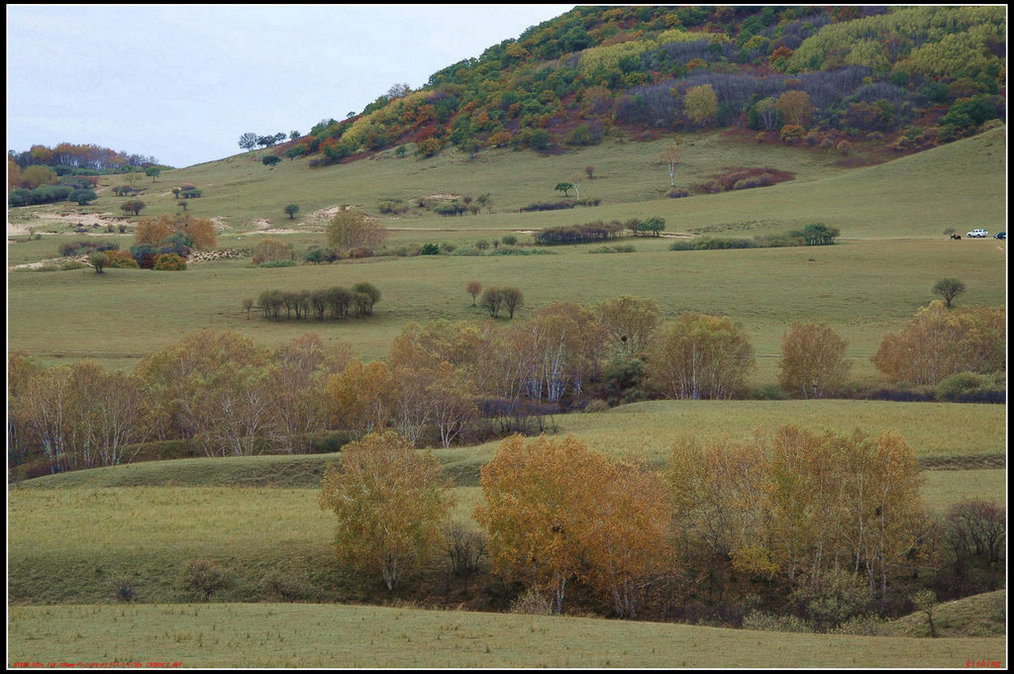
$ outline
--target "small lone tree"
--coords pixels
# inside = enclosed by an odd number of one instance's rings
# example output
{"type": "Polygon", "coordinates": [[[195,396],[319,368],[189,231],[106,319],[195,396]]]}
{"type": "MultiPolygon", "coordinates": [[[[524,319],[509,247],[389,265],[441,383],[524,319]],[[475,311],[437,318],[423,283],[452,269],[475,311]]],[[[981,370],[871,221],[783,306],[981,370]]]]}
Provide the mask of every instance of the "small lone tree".
{"type": "Polygon", "coordinates": [[[510,319],[513,319],[515,312],[524,306],[524,300],[522,292],[517,287],[505,287],[500,289],[500,295],[502,299],[503,305],[507,310],[510,319]]]}
{"type": "Polygon", "coordinates": [[[555,186],[554,190],[563,192],[565,197],[569,197],[569,190],[574,188],[573,184],[569,182],[560,182],[555,186]]]}
{"type": "Polygon", "coordinates": [[[945,278],[937,281],[932,289],[933,294],[937,295],[944,299],[946,306],[950,308],[953,300],[966,291],[966,285],[961,281],[954,278],[945,278]]]}
{"type": "Polygon", "coordinates": [[[95,269],[97,273],[103,273],[103,269],[109,264],[110,260],[109,256],[103,252],[95,252],[89,258],[89,262],[95,269]]]}
{"type": "Polygon", "coordinates": [[[491,287],[484,290],[478,304],[487,311],[491,318],[497,318],[498,314],[503,302],[503,299],[499,289],[494,287],[491,287]]]}
{"type": "Polygon", "coordinates": [[[665,148],[661,154],[660,161],[667,166],[669,174],[671,187],[675,187],[675,175],[676,169],[680,161],[682,154],[681,146],[683,142],[682,138],[677,137],[674,142],[665,148]]]}
{"type": "Polygon", "coordinates": [[[131,200],[133,201],[128,201],[121,205],[120,209],[129,214],[139,215],[140,212],[145,206],[144,202],[137,200],[131,200]]]}
{"type": "Polygon", "coordinates": [[[476,306],[476,300],[478,296],[482,290],[482,286],[480,282],[476,281],[470,281],[466,286],[466,291],[472,296],[473,300],[473,306],[476,306]]]}
{"type": "Polygon", "coordinates": [[[289,204],[284,209],[285,213],[289,215],[290,219],[294,219],[295,214],[299,211],[299,206],[295,204],[289,204]]]}

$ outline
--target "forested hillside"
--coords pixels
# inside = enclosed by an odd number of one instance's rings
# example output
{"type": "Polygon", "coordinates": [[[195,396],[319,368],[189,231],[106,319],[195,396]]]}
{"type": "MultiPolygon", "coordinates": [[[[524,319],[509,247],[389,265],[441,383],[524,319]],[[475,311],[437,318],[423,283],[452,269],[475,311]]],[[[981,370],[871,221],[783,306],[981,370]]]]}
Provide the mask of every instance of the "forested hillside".
{"type": "Polygon", "coordinates": [[[541,152],[597,144],[608,134],[633,133],[646,138],[656,133],[736,126],[767,134],[783,142],[830,146],[859,139],[881,143],[899,152],[922,149],[967,135],[988,120],[1005,117],[1005,10],[1001,7],[715,7],[598,7],[580,7],[486,50],[479,58],[462,60],[432,75],[427,86],[413,92],[407,85],[396,85],[361,112],[344,120],[324,119],[309,134],[278,148],[287,157],[316,156],[325,164],[388,148],[428,157],[451,147],[473,155],[486,147],[530,148],[541,152]]]}

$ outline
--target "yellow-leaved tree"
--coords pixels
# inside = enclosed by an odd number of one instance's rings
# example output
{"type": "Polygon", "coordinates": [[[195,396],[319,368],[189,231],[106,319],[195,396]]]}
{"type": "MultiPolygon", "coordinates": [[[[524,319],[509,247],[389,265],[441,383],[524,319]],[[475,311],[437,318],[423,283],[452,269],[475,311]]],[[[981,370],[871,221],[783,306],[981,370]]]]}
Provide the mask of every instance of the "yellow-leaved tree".
{"type": "Polygon", "coordinates": [[[822,398],[838,391],[845,383],[852,363],[843,357],[847,343],[836,332],[825,324],[793,322],[790,332],[783,334],[779,382],[780,387],[791,395],[797,395],[805,399],[822,398]]]}
{"type": "Polygon", "coordinates": [[[335,511],[338,520],[334,542],[336,554],[340,563],[362,573],[380,573],[388,590],[397,590],[405,573],[425,561],[437,549],[453,500],[439,463],[430,453],[416,450],[408,440],[391,431],[369,434],[362,440],[342,447],[337,466],[331,462],[326,468],[319,497],[320,509],[335,511]]]}
{"type": "Polygon", "coordinates": [[[617,464],[590,450],[584,442],[572,434],[560,439],[541,436],[526,443],[522,435],[507,437],[492,460],[481,469],[481,481],[485,502],[476,508],[475,518],[487,531],[489,552],[495,572],[521,579],[531,587],[551,594],[555,612],[561,612],[568,584],[574,579],[606,592],[619,616],[634,616],[643,586],[662,569],[669,513],[659,478],[632,466],[617,464]]]}

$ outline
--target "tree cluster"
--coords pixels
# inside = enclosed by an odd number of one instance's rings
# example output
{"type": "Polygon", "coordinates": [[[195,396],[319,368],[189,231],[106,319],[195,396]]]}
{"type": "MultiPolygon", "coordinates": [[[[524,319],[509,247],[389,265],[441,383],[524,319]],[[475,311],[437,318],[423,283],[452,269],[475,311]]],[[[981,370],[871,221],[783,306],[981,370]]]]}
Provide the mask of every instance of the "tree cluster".
{"type": "Polygon", "coordinates": [[[586,243],[603,242],[620,237],[624,227],[619,221],[613,221],[609,223],[599,221],[577,225],[561,226],[544,228],[535,233],[535,242],[540,245],[556,245],[586,243]]]}
{"type": "MultiPolygon", "coordinates": [[[[528,321],[409,324],[394,342],[387,360],[363,363],[344,350],[341,357],[324,347],[317,335],[307,335],[273,354],[230,332],[206,331],[189,335],[176,345],[147,357],[121,388],[145,404],[130,420],[133,443],[155,439],[184,441],[211,455],[250,453],[275,448],[303,452],[317,432],[346,433],[358,439],[373,431],[392,429],[419,446],[448,445],[461,440],[477,442],[499,434],[541,432],[549,415],[581,407],[597,397],[612,404],[656,398],[721,399],[745,395],[745,379],[754,365],[753,349],[741,327],[727,317],[687,313],[666,324],[654,300],[623,295],[594,305],[554,304],[540,309],[528,321]],[[278,358],[301,362],[299,372],[282,368],[278,358]]],[[[938,385],[941,400],[964,400],[1005,370],[1005,310],[985,308],[949,311],[938,301],[920,311],[905,332],[885,336],[873,363],[900,384],[938,385]]],[[[18,441],[14,455],[43,457],[53,471],[96,465],[93,435],[111,434],[118,426],[93,411],[71,412],[68,405],[93,401],[84,372],[103,372],[88,363],[45,370],[19,354],[10,358],[10,372],[29,373],[9,384],[10,436],[18,441]],[[66,426],[87,418],[92,436],[66,426]],[[42,388],[25,398],[31,379],[42,388]]],[[[783,336],[779,384],[793,398],[823,398],[841,393],[849,369],[844,340],[824,324],[794,323],[783,336]]],[[[333,318],[367,314],[371,298],[365,285],[353,291],[334,290],[317,293],[267,292],[259,302],[266,317],[333,318]]],[[[118,251],[104,251],[111,264],[118,251]]]]}
{"type": "Polygon", "coordinates": [[[989,374],[1006,370],[1006,316],[1004,308],[976,307],[948,309],[942,301],[935,301],[920,310],[902,331],[885,335],[872,359],[875,366],[895,383],[905,385],[936,385],[948,377],[960,373],[989,374]]]}
{"type": "MultiPolygon", "coordinates": [[[[372,315],[375,304],[380,300],[381,293],[373,284],[361,282],[348,289],[340,286],[312,291],[301,291],[297,292],[276,290],[268,290],[261,293],[257,304],[264,318],[279,320],[285,314],[284,318],[308,319],[312,317],[321,320],[329,319],[340,320],[352,317],[364,317],[372,315]]],[[[253,306],[252,301],[248,301],[249,306],[253,306]]]]}
{"type": "Polygon", "coordinates": [[[33,145],[28,151],[22,152],[8,151],[8,159],[23,170],[31,166],[44,166],[49,167],[60,175],[79,172],[79,174],[118,173],[133,169],[144,169],[161,164],[153,157],[116,151],[92,144],[75,144],[64,142],[50,148],[44,145],[33,145]]]}

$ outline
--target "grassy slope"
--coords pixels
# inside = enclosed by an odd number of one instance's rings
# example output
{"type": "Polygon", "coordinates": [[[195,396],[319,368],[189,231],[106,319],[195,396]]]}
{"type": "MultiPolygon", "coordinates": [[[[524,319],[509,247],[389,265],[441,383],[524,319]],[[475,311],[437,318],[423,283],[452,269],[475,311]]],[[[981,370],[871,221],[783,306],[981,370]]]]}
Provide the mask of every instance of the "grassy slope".
{"type": "MultiPolygon", "coordinates": [[[[830,400],[826,401],[657,401],[624,406],[603,413],[562,415],[548,420],[557,433],[574,433],[585,439],[593,450],[658,465],[664,464],[674,440],[681,435],[710,440],[724,437],[736,441],[750,440],[758,429],[769,431],[790,423],[806,429],[830,429],[844,434],[858,428],[873,434],[889,430],[897,432],[914,447],[920,460],[952,459],[963,465],[981,465],[1002,456],[1005,444],[1005,409],[1000,405],[830,400]]],[[[316,487],[325,467],[336,455],[320,455],[207,458],[146,462],[45,476],[22,483],[25,489],[63,489],[144,486],[218,486],[316,487]]],[[[477,486],[479,467],[491,458],[499,443],[494,441],[477,447],[456,447],[432,450],[458,486],[477,486]]]]}
{"type": "MultiPolygon", "coordinates": [[[[1006,613],[1007,599],[1005,590],[999,590],[939,604],[933,608],[933,621],[938,637],[950,638],[1003,636],[1006,632],[1006,613]]],[[[930,636],[929,624],[925,613],[917,612],[890,622],[884,629],[885,635],[901,637],[923,637],[930,636]]]]}
{"type": "MultiPolygon", "coordinates": [[[[126,368],[142,354],[164,347],[188,331],[206,326],[235,330],[273,347],[308,330],[350,341],[367,358],[384,357],[391,341],[407,321],[481,319],[463,290],[466,281],[518,285],[526,293],[527,313],[556,301],[592,302],[624,293],[654,297],[668,317],[687,310],[729,315],[743,322],[761,359],[754,384],[773,384],[781,334],[794,319],[826,321],[849,340],[855,379],[867,382],[876,376],[867,359],[885,332],[896,329],[932,297],[928,290],[941,275],[960,277],[970,289],[962,303],[996,305],[1005,301],[1005,250],[991,241],[950,242],[940,235],[945,227],[968,228],[1002,221],[1005,205],[1001,129],[880,166],[848,171],[830,165],[833,158],[798,149],[737,144],[716,133],[689,142],[686,171],[694,181],[731,165],[768,165],[799,170],[798,180],[773,187],[678,200],[656,199],[636,188],[660,182],[656,143],[628,143],[552,157],[502,151],[486,154],[476,166],[453,154],[431,161],[377,159],[312,171],[297,160],[272,171],[241,156],[184,170],[176,176],[209,186],[209,197],[193,202],[191,213],[221,216],[241,229],[223,232],[220,245],[249,245],[252,235],[241,230],[259,217],[271,219],[291,197],[271,206],[272,195],[297,188],[317,197],[302,210],[353,202],[371,208],[380,196],[410,198],[418,194],[494,192],[495,214],[452,218],[412,214],[386,223],[401,228],[391,244],[451,240],[463,245],[504,232],[601,219],[665,216],[670,230],[750,236],[820,220],[841,228],[845,242],[832,248],[671,253],[664,240],[635,242],[636,254],[588,256],[591,246],[553,248],[555,255],[511,258],[457,257],[379,259],[319,267],[251,269],[242,261],[194,265],[183,275],[114,269],[100,276],[86,271],[9,274],[9,348],[30,350],[51,364],[61,358],[94,357],[126,368]],[[269,288],[308,289],[363,280],[374,281],[384,293],[375,319],[322,325],[307,321],[278,324],[246,319],[240,302],[269,288]],[[535,200],[547,200],[565,162],[601,165],[601,178],[588,182],[582,195],[602,194],[606,205],[590,209],[525,214],[498,212],[535,200]],[[502,198],[489,184],[503,186],[502,198]]],[[[13,262],[54,252],[59,242],[80,236],[50,236],[9,247],[13,262]]],[[[290,235],[298,254],[324,237],[299,218],[294,226],[308,233],[290,235]]],[[[174,171],[156,182],[168,211],[176,208],[169,189],[174,171]]],[[[93,210],[116,210],[112,200],[93,210]]],[[[110,235],[126,248],[130,237],[110,235]]],[[[274,224],[289,226],[283,213],[274,224]]]]}
{"type": "MultiPolygon", "coordinates": [[[[208,197],[190,204],[195,215],[222,215],[233,228],[222,233],[222,245],[249,244],[246,231],[258,218],[288,228],[283,204],[299,202],[303,213],[342,202],[372,207],[376,198],[492,192],[498,211],[556,197],[548,186],[591,163],[602,178],[582,186],[582,195],[604,198],[600,208],[542,214],[499,213],[451,220],[415,214],[396,221],[395,243],[453,239],[464,244],[496,233],[593,220],[663,215],[671,230],[749,236],[821,220],[842,229],[846,242],[830,249],[669,253],[662,242],[635,242],[637,254],[587,256],[587,248],[559,249],[557,255],[526,258],[413,258],[293,269],[251,270],[241,262],[199,265],[179,275],[116,270],[99,278],[88,271],[9,275],[9,348],[42,353],[51,364],[63,357],[95,356],[122,366],[198,327],[229,328],[273,346],[309,330],[350,342],[367,357],[382,357],[405,321],[478,318],[463,290],[467,280],[524,286],[530,310],[560,300],[588,302],[625,293],[655,296],[669,317],[688,309],[728,314],[744,322],[761,360],[755,384],[772,383],[781,332],[794,318],[825,320],[848,338],[858,380],[875,379],[867,358],[885,331],[896,329],[930,298],[928,289],[940,275],[956,275],[968,283],[967,305],[1005,302],[1005,256],[992,241],[948,242],[940,237],[943,227],[996,229],[1005,212],[1002,135],[996,131],[889,164],[847,172],[832,165],[834,158],[785,148],[731,146],[719,134],[693,139],[681,177],[688,184],[702,180],[722,166],[772,166],[801,173],[797,181],[772,188],[680,200],[658,199],[665,172],[652,164],[659,146],[632,142],[553,158],[504,152],[483,154],[477,167],[452,154],[430,162],[382,159],[317,171],[289,161],[273,171],[242,157],[162,175],[149,212],[176,211],[168,186],[187,178],[205,188],[208,197]],[[376,320],[328,325],[247,321],[238,303],[260,290],[356,283],[375,280],[385,294],[376,320]]],[[[590,620],[583,640],[572,622],[522,619],[528,633],[565,626],[574,655],[558,648],[563,635],[519,639],[510,631],[512,616],[467,616],[466,625],[489,624],[479,655],[472,652],[482,634],[434,651],[445,613],[420,613],[424,625],[364,647],[379,628],[348,634],[355,654],[331,650],[335,629],[322,616],[342,615],[369,625],[384,609],[216,604],[202,607],[14,607],[11,659],[95,659],[184,660],[189,664],[326,664],[644,666],[755,666],[962,665],[969,654],[988,659],[1001,652],[999,639],[919,642],[785,635],[764,651],[756,634],[590,620]],[[240,632],[212,637],[204,630],[208,623],[233,623],[240,632]],[[126,637],[114,622],[123,611],[135,611],[126,637]],[[506,638],[489,643],[496,660],[482,659],[493,633],[506,638]]],[[[69,488],[119,484],[299,485],[316,479],[325,457],[256,457],[231,461],[188,460],[66,475],[68,489],[20,490],[9,495],[9,595],[17,601],[113,601],[116,577],[132,578],[143,601],[181,601],[175,580],[181,563],[195,555],[212,556],[240,571],[233,598],[257,596],[262,578],[273,571],[335,587],[327,544],[330,519],[316,508],[314,488],[69,488]]],[[[719,406],[660,403],[556,419],[561,431],[580,432],[595,448],[660,460],[673,428],[718,428],[736,437],[776,422],[835,428],[902,426],[922,456],[996,454],[1005,442],[1003,410],[994,406],[916,406],[832,401],[824,408],[805,403],[738,403],[735,416],[719,406]]],[[[931,471],[923,492],[932,510],[969,496],[1005,499],[1005,475],[1000,471],[931,471]]],[[[451,474],[467,485],[496,446],[437,451],[451,474]]],[[[52,236],[11,247],[11,261],[37,259],[71,237],[52,236]]],[[[466,518],[479,490],[462,487],[457,517],[466,518]]],[[[303,249],[320,234],[292,235],[303,249]]],[[[115,210],[111,199],[90,210],[115,210]]],[[[295,227],[313,231],[301,216],[295,227]]]]}
{"type": "Polygon", "coordinates": [[[33,607],[13,607],[9,621],[8,662],[177,662],[187,667],[400,667],[426,668],[557,667],[577,668],[648,667],[754,668],[805,667],[962,667],[969,657],[1006,662],[1004,638],[924,639],[761,633],[715,628],[588,619],[413,610],[405,608],[348,607],[279,604],[213,605],[33,607]]]}

